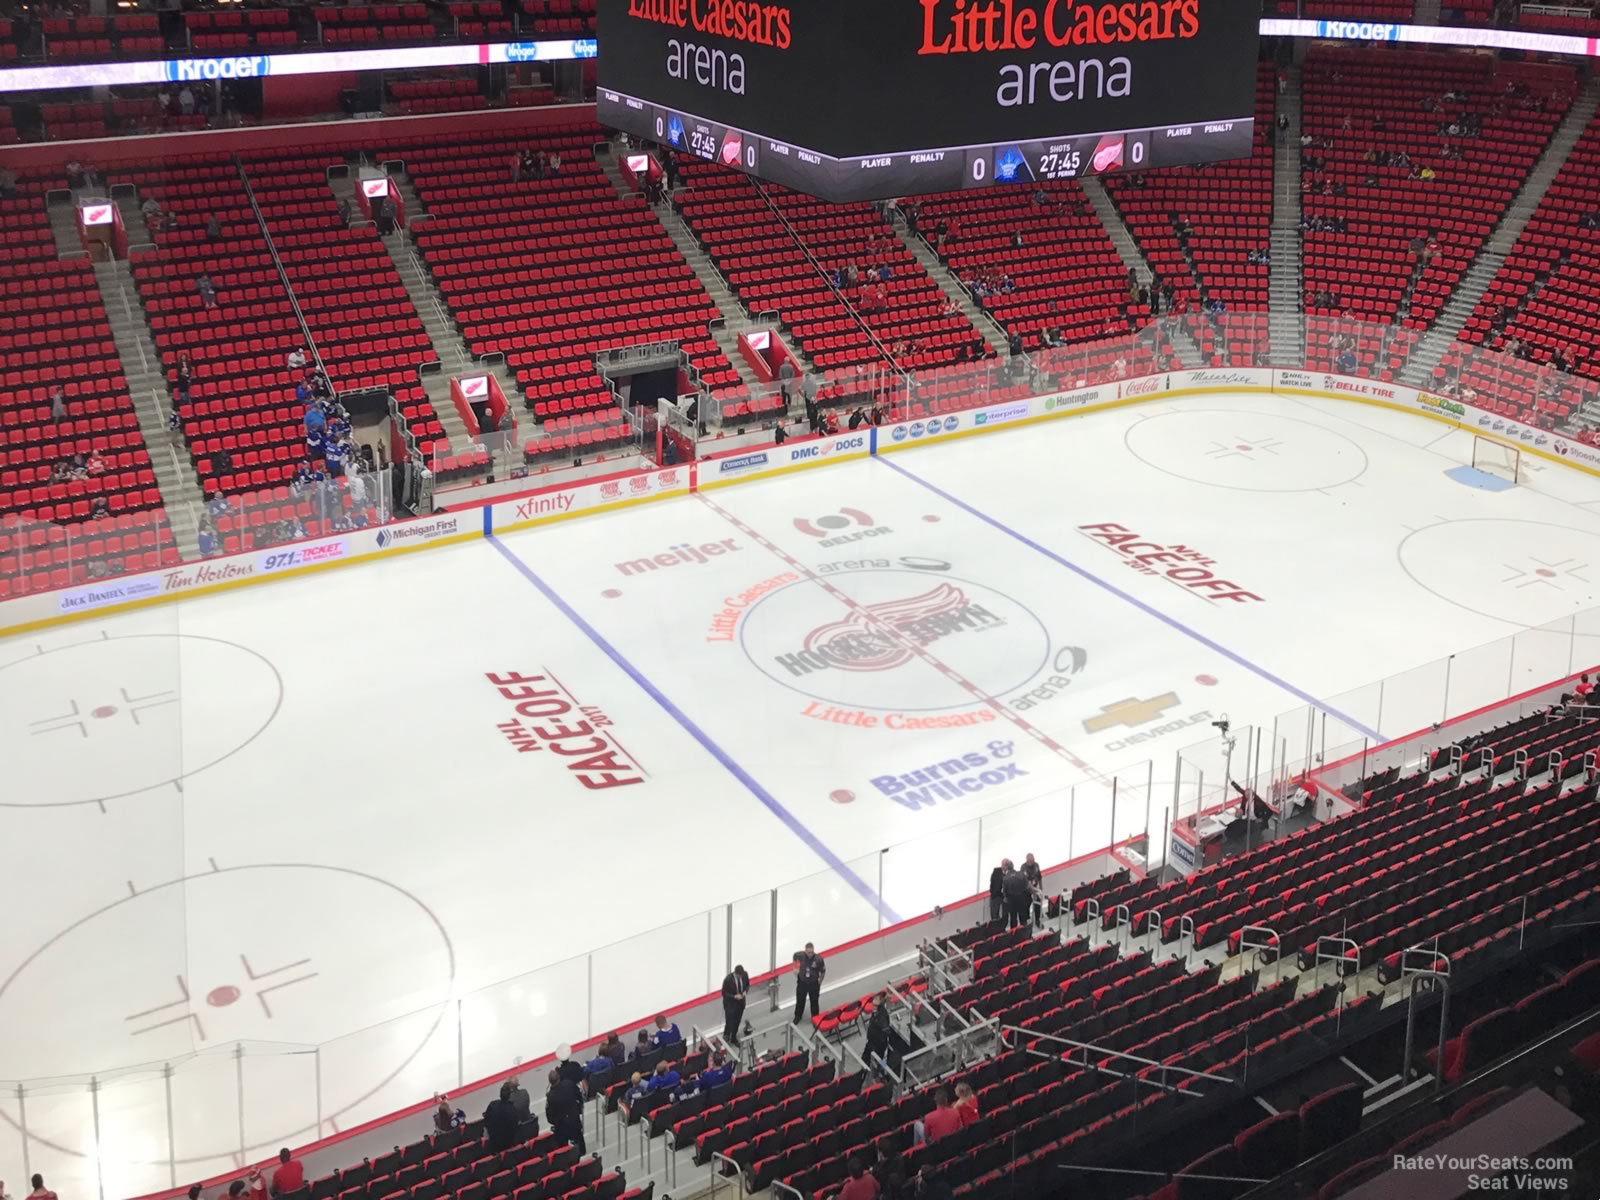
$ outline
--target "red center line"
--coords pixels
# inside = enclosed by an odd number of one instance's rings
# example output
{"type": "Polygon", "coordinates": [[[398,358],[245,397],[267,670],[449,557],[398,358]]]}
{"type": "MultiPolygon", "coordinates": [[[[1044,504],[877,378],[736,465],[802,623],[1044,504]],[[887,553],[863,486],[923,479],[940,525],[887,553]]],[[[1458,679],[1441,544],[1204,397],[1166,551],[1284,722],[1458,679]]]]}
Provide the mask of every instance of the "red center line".
{"type": "Polygon", "coordinates": [[[901,631],[885,621],[755,530],[708,498],[703,492],[698,499],[726,521],[856,613],[945,676],[980,699],[985,705],[1055,754],[1103,786],[1111,787],[1113,781],[1015,712],[919,644],[903,635],[901,631]]]}

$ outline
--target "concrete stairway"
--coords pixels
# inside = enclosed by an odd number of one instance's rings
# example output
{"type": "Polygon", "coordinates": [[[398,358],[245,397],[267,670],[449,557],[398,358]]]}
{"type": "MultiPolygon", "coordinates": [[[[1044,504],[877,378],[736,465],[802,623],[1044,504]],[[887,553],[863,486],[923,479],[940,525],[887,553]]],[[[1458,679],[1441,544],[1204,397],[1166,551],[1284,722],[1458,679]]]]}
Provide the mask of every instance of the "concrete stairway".
{"type": "Polygon", "coordinates": [[[1487,290],[1577,142],[1600,108],[1600,77],[1590,78],[1583,86],[1520,189],[1450,297],[1433,326],[1419,341],[1401,377],[1409,384],[1420,387],[1430,382],[1434,371],[1487,290]]]}
{"type": "Polygon", "coordinates": [[[910,231],[909,227],[897,218],[891,224],[899,238],[926,272],[967,318],[1001,359],[1009,356],[1009,344],[1006,331],[994,317],[976,303],[971,295],[923,237],[910,231]]]}
{"type": "MultiPolygon", "coordinates": [[[[1123,220],[1111,196],[1098,178],[1084,178],[1079,183],[1127,269],[1135,273],[1142,282],[1149,282],[1156,273],[1123,220]]],[[[1188,332],[1174,323],[1169,327],[1174,349],[1186,368],[1195,369],[1204,366],[1205,362],[1199,346],[1188,332]]]]}
{"type": "Polygon", "coordinates": [[[1300,367],[1305,362],[1301,217],[1302,213],[1301,186],[1302,77],[1299,65],[1283,68],[1288,84],[1277,96],[1276,117],[1288,116],[1288,129],[1273,132],[1278,141],[1274,158],[1273,204],[1270,237],[1271,264],[1269,279],[1269,326],[1272,363],[1285,367],[1300,367]]]}
{"type": "MultiPolygon", "coordinates": [[[[809,357],[779,330],[777,313],[750,314],[669,200],[651,207],[658,220],[718,307],[723,319],[720,327],[713,327],[710,332],[747,387],[758,388],[763,385],[738,348],[738,336],[753,329],[769,329],[798,360],[810,366],[809,357]]],[[[614,151],[596,153],[596,161],[621,197],[640,195],[631,187],[619,169],[614,151]]],[[[711,406],[713,424],[720,419],[720,406],[711,406]]]]}
{"type": "Polygon", "coordinates": [[[204,495],[182,434],[168,430],[167,416],[172,403],[153,338],[125,263],[95,263],[94,271],[140,428],[179,552],[186,559],[198,557],[196,534],[198,516],[203,509],[204,495]]]}
{"type": "Polygon", "coordinates": [[[78,229],[76,200],[70,192],[63,190],[51,193],[47,201],[47,212],[54,240],[59,258],[80,258],[87,257],[78,229]]]}
{"type": "Polygon", "coordinates": [[[153,238],[144,219],[137,190],[131,186],[124,186],[117,189],[116,202],[122,216],[129,248],[153,246],[153,238]]]}

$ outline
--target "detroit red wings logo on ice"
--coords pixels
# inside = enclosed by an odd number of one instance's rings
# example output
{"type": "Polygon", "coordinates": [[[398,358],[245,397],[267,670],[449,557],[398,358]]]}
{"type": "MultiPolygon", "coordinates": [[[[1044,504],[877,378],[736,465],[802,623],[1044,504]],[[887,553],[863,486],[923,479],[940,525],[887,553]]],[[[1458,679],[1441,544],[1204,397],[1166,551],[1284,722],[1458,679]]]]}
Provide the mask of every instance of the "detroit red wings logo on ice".
{"type": "Polygon", "coordinates": [[[820,626],[807,635],[799,652],[777,656],[777,662],[796,676],[830,668],[859,672],[888,671],[903,665],[915,656],[916,650],[951,634],[1004,624],[1001,618],[984,606],[973,603],[961,588],[946,582],[920,595],[854,607],[845,618],[820,626]]]}

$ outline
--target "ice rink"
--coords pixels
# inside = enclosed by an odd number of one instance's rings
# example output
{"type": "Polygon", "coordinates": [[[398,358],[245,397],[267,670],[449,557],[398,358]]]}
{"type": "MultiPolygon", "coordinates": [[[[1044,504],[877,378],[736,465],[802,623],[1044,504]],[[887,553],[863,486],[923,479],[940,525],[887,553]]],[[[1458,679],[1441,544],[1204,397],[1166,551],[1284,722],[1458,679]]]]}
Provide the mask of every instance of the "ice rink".
{"type": "MultiPolygon", "coordinates": [[[[716,986],[729,940],[753,973],[810,939],[824,947],[969,894],[1001,854],[1057,862],[1168,822],[1177,749],[1203,741],[1223,712],[1241,727],[1595,605],[1600,565],[1600,480],[1524,457],[1525,485],[1496,491],[1467,471],[1472,438],[1421,418],[1341,401],[1240,395],[1166,401],[932,446],[0,642],[0,745],[10,792],[1,800],[11,899],[0,939],[0,1070],[6,1078],[0,1111],[0,1160],[20,1167],[25,1119],[28,1163],[66,1196],[96,1195],[96,1126],[106,1196],[128,1195],[226,1170],[242,1141],[254,1154],[331,1132],[716,986]]],[[[1566,652],[1483,686],[1536,686],[1566,667],[1566,652]]],[[[1396,703],[1391,719],[1351,715],[1372,736],[1410,733],[1413,713],[1396,703]]]]}

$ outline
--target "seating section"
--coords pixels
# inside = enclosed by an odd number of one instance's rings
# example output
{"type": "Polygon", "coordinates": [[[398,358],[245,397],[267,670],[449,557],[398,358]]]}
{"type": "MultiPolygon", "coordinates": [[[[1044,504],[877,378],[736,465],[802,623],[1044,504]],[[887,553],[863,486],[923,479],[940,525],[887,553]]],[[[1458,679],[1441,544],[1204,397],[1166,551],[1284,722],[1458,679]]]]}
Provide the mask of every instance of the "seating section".
{"type": "MultiPolygon", "coordinates": [[[[1209,302],[1220,301],[1228,314],[1267,312],[1270,263],[1257,258],[1269,251],[1273,195],[1273,165],[1276,75],[1270,64],[1262,64],[1258,72],[1253,151],[1249,159],[1167,171],[1105,177],[1104,185],[1163,285],[1171,284],[1178,309],[1201,310],[1209,302]]],[[[1223,327],[1204,323],[1201,350],[1214,365],[1251,364],[1257,351],[1267,349],[1266,321],[1234,325],[1260,337],[1217,338],[1223,327]]]]}
{"type": "MultiPolygon", "coordinates": [[[[280,51],[293,48],[300,43],[300,33],[292,27],[291,12],[286,8],[189,12],[184,17],[194,49],[205,51],[234,51],[258,48],[270,51],[280,51]]],[[[347,10],[330,9],[326,12],[338,12],[347,10]]]]}
{"type": "Polygon", "coordinates": [[[1283,17],[1328,18],[1407,23],[1414,18],[1414,0],[1266,0],[1263,9],[1264,15],[1283,17]]]}
{"type": "Polygon", "coordinates": [[[1405,776],[1393,770],[1364,781],[1353,793],[1361,808],[1345,819],[1312,826],[1169,884],[1115,877],[1073,898],[1074,923],[1098,919],[1108,929],[1120,919],[1117,906],[1127,906],[1135,934],[1159,918],[1162,943],[1178,941],[1191,921],[1195,950],[1226,944],[1229,953],[1239,953],[1246,926],[1273,931],[1263,958],[1294,952],[1302,970],[1332,958],[1344,972],[1376,966],[1379,979],[1386,982],[1431,960],[1408,950],[1425,943],[1450,960],[1452,974],[1514,942],[1525,896],[1527,919],[1539,920],[1592,898],[1600,814],[1596,784],[1584,781],[1586,755],[1600,747],[1600,723],[1568,716],[1527,718],[1466,744],[1466,768],[1459,772],[1447,760],[1405,776]]]}
{"type": "Polygon", "coordinates": [[[66,186],[60,177],[20,178],[15,199],[0,200],[0,225],[6,232],[0,251],[0,285],[12,306],[0,338],[0,453],[5,467],[0,477],[0,595],[67,586],[104,575],[162,565],[176,559],[156,483],[93,271],[87,259],[59,261],[45,206],[46,191],[66,186]],[[99,459],[91,475],[61,480],[59,466],[79,454],[99,459]],[[67,415],[53,417],[52,394],[61,389],[67,415]]]}
{"type": "Polygon", "coordinates": [[[1558,423],[1568,420],[1583,402],[1594,398],[1600,375],[1600,356],[1594,349],[1600,337],[1600,153],[1600,122],[1597,118],[1583,133],[1494,279],[1436,373],[1436,381],[1479,403],[1523,420],[1558,423]],[[1491,358],[1474,354],[1474,347],[1501,352],[1491,358]],[[1555,379],[1553,371],[1571,378],[1555,379]]]}
{"type": "Polygon", "coordinates": [[[1145,323],[1149,308],[1127,304],[1126,271],[1109,237],[1077,183],[1047,183],[1042,185],[1000,187],[927,196],[921,202],[918,226],[968,290],[981,295],[981,304],[1012,334],[1021,336],[1025,350],[1039,349],[1045,329],[1056,328],[1066,341],[1075,342],[1127,332],[1145,323]]]}
{"type": "Polygon", "coordinates": [[[521,24],[526,31],[541,37],[593,37],[596,29],[596,0],[520,0],[521,24]]]}
{"type": "Polygon", "coordinates": [[[874,207],[868,204],[829,205],[773,184],[757,185],[740,172],[683,158],[682,175],[689,189],[678,197],[679,211],[749,311],[772,312],[822,371],[888,360],[906,371],[949,363],[983,339],[962,313],[949,311],[948,299],[874,207]],[[870,277],[885,266],[890,276],[882,282],[870,277]]]}
{"type": "Polygon", "coordinates": [[[266,224],[335,392],[386,388],[396,397],[408,427],[425,455],[445,434],[418,378],[418,370],[439,360],[376,229],[366,223],[350,229],[340,218],[336,197],[327,182],[326,168],[345,165],[330,158],[308,164],[304,153],[291,157],[255,157],[244,162],[266,224]]]}
{"type": "Polygon", "coordinates": [[[493,1200],[505,1196],[518,1200],[653,1200],[654,1185],[629,1190],[622,1174],[605,1171],[598,1157],[585,1157],[550,1132],[532,1134],[533,1122],[513,1147],[497,1152],[482,1137],[481,1122],[470,1122],[458,1130],[433,1135],[312,1182],[279,1200],[493,1200]]]}
{"type": "Polygon", "coordinates": [[[149,57],[160,57],[166,49],[165,39],[161,36],[159,16],[147,13],[129,13],[111,17],[49,17],[40,22],[46,57],[60,61],[74,60],[110,59],[118,55],[149,57]]]}
{"type": "Polygon", "coordinates": [[[409,80],[390,80],[386,82],[387,102],[384,110],[393,115],[405,115],[476,110],[488,107],[488,98],[483,95],[474,79],[413,79],[409,80]]]}
{"type": "Polygon", "coordinates": [[[1380,54],[1336,48],[1309,53],[1304,68],[1304,129],[1311,142],[1302,149],[1305,310],[1424,329],[1430,326],[1530,170],[1570,102],[1574,84],[1570,69],[1558,66],[1497,75],[1487,73],[1482,59],[1405,51],[1380,54]]]}
{"type": "MultiPolygon", "coordinates": [[[[188,353],[195,380],[182,425],[206,494],[252,491],[286,483],[306,456],[301,409],[294,396],[300,373],[287,368],[287,354],[306,341],[251,204],[239,166],[227,159],[200,159],[149,167],[128,164],[109,171],[110,182],[134,184],[141,199],[156,199],[178,222],[153,233],[157,249],[132,253],[132,268],[170,385],[175,384],[180,354],[188,353]],[[215,286],[218,308],[207,309],[195,284],[204,273],[215,286]],[[214,214],[223,229],[218,241],[207,238],[206,221],[214,214]]],[[[380,386],[392,387],[420,444],[436,440],[443,433],[415,378],[416,367],[432,356],[418,319],[372,231],[343,229],[320,169],[300,167],[297,160],[254,160],[247,169],[335,391],[380,386]]]]}
{"type": "Polygon", "coordinates": [[[469,347],[477,354],[502,353],[522,388],[525,404],[544,433],[577,437],[581,453],[615,445],[620,413],[593,360],[603,351],[666,340],[680,341],[699,383],[714,394],[740,387],[738,375],[708,332],[721,313],[642,199],[622,200],[590,152],[600,132],[588,124],[542,128],[537,139],[486,138],[466,143],[396,147],[385,157],[403,159],[429,219],[414,226],[411,234],[469,347]],[[511,180],[512,156],[526,148],[560,156],[560,171],[554,178],[511,180]]]}
{"type": "Polygon", "coordinates": [[[381,42],[388,44],[400,42],[434,40],[450,29],[436,26],[432,10],[422,3],[367,4],[347,5],[315,9],[321,25],[323,44],[330,46],[353,45],[381,42]]]}

